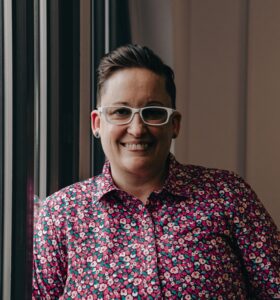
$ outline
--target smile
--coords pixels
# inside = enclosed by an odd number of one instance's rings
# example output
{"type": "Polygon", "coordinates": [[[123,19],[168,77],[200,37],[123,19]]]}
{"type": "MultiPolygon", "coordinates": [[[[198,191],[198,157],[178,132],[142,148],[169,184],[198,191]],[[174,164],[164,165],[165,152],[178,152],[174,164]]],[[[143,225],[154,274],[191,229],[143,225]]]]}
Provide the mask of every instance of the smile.
{"type": "Polygon", "coordinates": [[[148,148],[148,144],[146,143],[136,143],[138,144],[130,143],[126,143],[122,145],[124,146],[124,147],[129,150],[146,150],[148,148]]]}

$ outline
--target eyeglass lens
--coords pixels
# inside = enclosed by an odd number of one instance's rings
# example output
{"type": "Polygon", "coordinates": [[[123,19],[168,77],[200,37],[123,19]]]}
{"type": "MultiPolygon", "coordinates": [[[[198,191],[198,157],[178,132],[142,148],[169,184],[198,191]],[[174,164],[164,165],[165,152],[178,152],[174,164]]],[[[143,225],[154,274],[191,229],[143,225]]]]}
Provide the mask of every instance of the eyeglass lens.
{"type": "Polygon", "coordinates": [[[165,122],[167,118],[168,114],[166,110],[163,108],[154,108],[150,107],[152,108],[144,108],[142,111],[142,116],[144,120],[148,123],[156,123],[156,124],[165,122]]]}

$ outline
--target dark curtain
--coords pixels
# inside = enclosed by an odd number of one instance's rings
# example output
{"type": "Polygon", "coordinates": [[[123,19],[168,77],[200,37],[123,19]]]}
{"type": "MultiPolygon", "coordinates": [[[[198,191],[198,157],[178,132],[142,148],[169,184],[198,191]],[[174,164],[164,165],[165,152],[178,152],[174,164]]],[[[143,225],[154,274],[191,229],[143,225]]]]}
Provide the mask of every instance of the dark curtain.
{"type": "MultiPolygon", "coordinates": [[[[3,23],[4,22],[0,21],[0,295],[4,294],[3,293],[3,237],[3,227],[4,211],[3,213],[4,205],[4,149],[4,73],[4,68],[3,63],[4,65],[3,50],[4,44],[3,27],[3,23]]],[[[3,2],[4,1],[0,0],[0,20],[3,20],[3,2]]]]}
{"type": "Polygon", "coordinates": [[[112,50],[122,45],[124,45],[131,42],[131,32],[130,28],[129,9],[129,5],[128,0],[120,0],[118,1],[110,0],[110,13],[109,11],[110,24],[109,28],[110,42],[109,41],[110,50],[112,50]]]}
{"type": "Polygon", "coordinates": [[[50,0],[48,4],[48,81],[48,158],[47,191],[48,195],[78,180],[79,144],[79,51],[79,1],[75,0],[50,0]]]}
{"type": "Polygon", "coordinates": [[[32,0],[15,0],[12,2],[13,26],[13,174],[12,233],[12,262],[11,285],[11,299],[30,299],[31,291],[32,265],[32,248],[33,226],[33,206],[34,184],[34,22],[34,5],[32,0]]]}

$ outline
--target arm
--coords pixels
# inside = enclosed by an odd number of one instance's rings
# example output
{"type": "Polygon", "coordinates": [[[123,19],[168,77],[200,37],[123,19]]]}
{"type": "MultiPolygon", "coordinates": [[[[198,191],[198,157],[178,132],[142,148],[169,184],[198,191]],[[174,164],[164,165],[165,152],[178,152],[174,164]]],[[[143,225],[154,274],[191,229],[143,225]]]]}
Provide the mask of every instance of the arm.
{"type": "Polygon", "coordinates": [[[34,238],[33,261],[33,299],[58,299],[61,294],[62,296],[66,277],[67,269],[66,252],[63,240],[63,230],[60,230],[62,225],[61,216],[57,210],[57,206],[54,205],[55,201],[55,195],[51,198],[47,198],[42,207],[37,221],[34,227],[34,238]]]}
{"type": "Polygon", "coordinates": [[[280,235],[275,224],[256,195],[252,190],[249,185],[245,183],[242,179],[235,177],[235,184],[233,190],[234,200],[235,198],[231,223],[232,233],[239,249],[245,267],[247,271],[248,277],[251,287],[251,293],[258,299],[271,299],[280,298],[280,235]]]}

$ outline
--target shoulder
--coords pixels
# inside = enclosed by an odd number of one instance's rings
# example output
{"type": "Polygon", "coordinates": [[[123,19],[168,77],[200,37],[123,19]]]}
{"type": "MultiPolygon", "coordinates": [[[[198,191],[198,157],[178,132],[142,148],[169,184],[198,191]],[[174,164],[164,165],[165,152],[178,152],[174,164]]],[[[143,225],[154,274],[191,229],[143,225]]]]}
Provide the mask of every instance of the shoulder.
{"type": "Polygon", "coordinates": [[[60,213],[65,210],[78,209],[87,206],[92,203],[92,197],[96,194],[98,190],[98,186],[99,186],[102,180],[102,174],[94,177],[87,179],[83,181],[77,182],[65,187],[49,196],[42,201],[41,208],[46,207],[44,208],[54,212],[60,213]]]}
{"type": "Polygon", "coordinates": [[[244,223],[249,224],[249,218],[253,219],[260,215],[262,219],[269,219],[268,215],[262,203],[250,185],[240,176],[234,172],[226,170],[192,165],[186,165],[183,168],[190,178],[187,184],[188,195],[187,200],[190,199],[198,209],[203,209],[209,215],[221,216],[229,221],[229,224],[241,224],[240,226],[244,223]]]}
{"type": "MultiPolygon", "coordinates": [[[[185,186],[185,190],[187,190],[189,194],[201,201],[210,203],[211,202],[218,204],[218,203],[231,208],[242,205],[249,202],[254,203],[259,202],[256,194],[249,184],[239,175],[232,171],[195,165],[181,165],[180,171],[175,174],[182,174],[181,181],[177,179],[177,184],[181,185],[181,187],[185,186]]],[[[174,175],[177,176],[181,175],[174,175]]]]}
{"type": "Polygon", "coordinates": [[[191,185],[202,188],[210,188],[218,190],[226,188],[231,189],[250,187],[241,176],[234,172],[229,170],[215,168],[211,168],[197,165],[193,165],[191,164],[187,165],[179,164],[179,168],[177,168],[176,174],[179,174],[179,176],[184,177],[191,185]]]}
{"type": "Polygon", "coordinates": [[[175,160],[174,156],[170,156],[170,162],[169,175],[167,183],[170,191],[172,190],[182,195],[192,193],[200,193],[206,195],[212,196],[213,198],[225,195],[229,195],[238,194],[242,192],[246,192],[251,191],[251,187],[244,181],[244,179],[234,172],[227,170],[196,165],[190,164],[186,165],[182,164],[175,160]]]}
{"type": "Polygon", "coordinates": [[[191,175],[192,173],[191,187],[195,194],[202,195],[199,199],[205,201],[221,208],[225,211],[227,211],[231,213],[236,212],[238,213],[246,211],[248,214],[255,211],[265,213],[265,208],[255,192],[249,184],[239,175],[234,172],[226,170],[213,168],[209,168],[198,166],[193,166],[191,165],[186,167],[191,175]]]}

